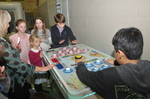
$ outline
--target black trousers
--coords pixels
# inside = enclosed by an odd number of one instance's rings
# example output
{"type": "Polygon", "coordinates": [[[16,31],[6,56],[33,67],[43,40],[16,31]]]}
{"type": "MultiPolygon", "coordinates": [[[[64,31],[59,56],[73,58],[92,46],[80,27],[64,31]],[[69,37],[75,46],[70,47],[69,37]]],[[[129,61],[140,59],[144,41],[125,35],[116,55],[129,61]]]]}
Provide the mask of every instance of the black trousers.
{"type": "Polygon", "coordinates": [[[28,89],[28,85],[26,82],[23,87],[21,87],[15,88],[14,92],[9,91],[8,94],[8,98],[11,99],[29,99],[30,95],[30,93],[28,89]]]}
{"type": "Polygon", "coordinates": [[[50,71],[47,71],[47,79],[50,79],[50,71]]]}
{"type": "Polygon", "coordinates": [[[43,91],[42,86],[42,84],[36,85],[38,84],[34,84],[34,86],[37,92],[39,92],[43,91]]]}

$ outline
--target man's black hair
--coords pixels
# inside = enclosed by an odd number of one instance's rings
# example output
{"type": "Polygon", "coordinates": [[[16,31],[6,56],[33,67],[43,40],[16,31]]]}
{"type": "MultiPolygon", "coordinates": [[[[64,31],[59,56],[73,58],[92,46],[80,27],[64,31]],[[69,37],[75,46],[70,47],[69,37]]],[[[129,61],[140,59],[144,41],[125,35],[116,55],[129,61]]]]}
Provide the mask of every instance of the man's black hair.
{"type": "Polygon", "coordinates": [[[127,58],[132,60],[137,59],[139,59],[143,52],[143,45],[144,45],[143,41],[143,37],[141,31],[139,29],[132,27],[130,28],[124,28],[119,30],[114,36],[112,40],[112,44],[114,45],[114,49],[117,51],[120,50],[124,52],[127,58]]]}

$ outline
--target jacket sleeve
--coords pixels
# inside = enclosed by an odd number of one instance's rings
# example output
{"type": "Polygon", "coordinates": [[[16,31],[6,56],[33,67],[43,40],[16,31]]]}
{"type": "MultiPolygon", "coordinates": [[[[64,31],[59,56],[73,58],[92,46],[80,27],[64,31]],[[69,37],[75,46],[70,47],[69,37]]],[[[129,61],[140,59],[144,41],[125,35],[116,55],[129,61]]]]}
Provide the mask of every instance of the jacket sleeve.
{"type": "MultiPolygon", "coordinates": [[[[18,51],[12,47],[9,43],[4,40],[0,40],[1,45],[2,44],[4,51],[3,57],[5,62],[7,66],[11,68],[17,72],[23,75],[27,75],[28,74],[32,76],[33,75],[35,70],[35,66],[28,64],[25,63],[20,60],[20,55],[18,51]]],[[[9,69],[8,70],[9,72],[9,69]]]]}
{"type": "Polygon", "coordinates": [[[68,31],[69,33],[68,34],[71,40],[71,41],[76,40],[76,38],[73,34],[72,30],[68,27],[68,31]]]}
{"type": "Polygon", "coordinates": [[[57,31],[55,27],[53,26],[51,29],[51,34],[52,42],[55,44],[59,44],[60,41],[56,38],[56,33],[57,31]]]}
{"type": "Polygon", "coordinates": [[[99,94],[103,97],[104,94],[105,84],[103,77],[103,75],[101,71],[95,72],[88,71],[83,62],[79,62],[77,65],[76,71],[77,75],[82,83],[83,83],[88,86],[94,91],[98,93],[101,93],[99,94]]]}

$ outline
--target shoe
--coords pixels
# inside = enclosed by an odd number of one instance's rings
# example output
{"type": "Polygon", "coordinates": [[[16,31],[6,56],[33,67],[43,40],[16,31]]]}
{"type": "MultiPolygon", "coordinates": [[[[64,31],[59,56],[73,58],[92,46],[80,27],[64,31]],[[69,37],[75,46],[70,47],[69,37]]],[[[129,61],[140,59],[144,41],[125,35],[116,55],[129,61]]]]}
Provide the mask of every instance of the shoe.
{"type": "Polygon", "coordinates": [[[36,93],[37,92],[33,87],[32,89],[28,89],[30,93],[36,93]]]}
{"type": "Polygon", "coordinates": [[[51,87],[51,84],[47,84],[47,87],[51,87]]]}

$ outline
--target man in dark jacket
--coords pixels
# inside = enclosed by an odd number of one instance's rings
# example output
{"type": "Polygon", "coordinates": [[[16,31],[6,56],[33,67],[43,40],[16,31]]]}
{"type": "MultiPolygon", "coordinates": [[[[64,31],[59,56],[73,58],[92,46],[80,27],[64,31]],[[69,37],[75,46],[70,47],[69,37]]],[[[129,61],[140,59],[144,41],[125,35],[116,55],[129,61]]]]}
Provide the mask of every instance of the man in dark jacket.
{"type": "Polygon", "coordinates": [[[143,37],[141,33],[141,31],[136,28],[124,28],[120,30],[113,36],[112,43],[114,47],[114,55],[116,59],[116,61],[121,65],[119,66],[105,69],[101,71],[93,72],[88,71],[84,64],[83,59],[78,59],[76,60],[77,66],[76,70],[78,76],[81,81],[82,82],[88,86],[94,91],[105,99],[150,99],[150,71],[149,73],[150,67],[150,61],[146,60],[139,60],[140,56],[142,55],[143,49],[143,37]]]}

